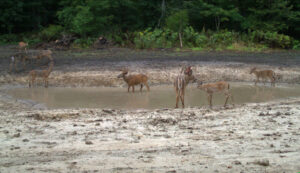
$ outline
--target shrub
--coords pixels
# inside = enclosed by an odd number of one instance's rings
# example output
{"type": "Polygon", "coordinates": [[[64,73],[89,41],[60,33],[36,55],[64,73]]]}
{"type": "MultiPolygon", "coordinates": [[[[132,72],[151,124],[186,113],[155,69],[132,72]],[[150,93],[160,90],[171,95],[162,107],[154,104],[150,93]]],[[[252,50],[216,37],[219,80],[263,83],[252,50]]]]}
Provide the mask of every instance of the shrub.
{"type": "Polygon", "coordinates": [[[87,48],[88,48],[95,42],[96,38],[95,38],[87,37],[89,38],[84,38],[76,39],[73,44],[74,47],[87,48]]]}
{"type": "Polygon", "coordinates": [[[47,41],[54,40],[60,37],[61,34],[63,30],[63,27],[59,25],[49,25],[48,27],[43,29],[39,34],[40,38],[43,40],[47,41]]]}
{"type": "Polygon", "coordinates": [[[3,44],[11,43],[15,43],[19,41],[18,35],[14,34],[2,34],[4,35],[0,35],[0,43],[3,44]]]}
{"type": "Polygon", "coordinates": [[[265,44],[270,47],[273,48],[291,48],[292,46],[292,41],[291,37],[290,37],[286,35],[276,33],[278,32],[274,32],[266,31],[268,32],[258,31],[255,31],[248,33],[250,36],[250,40],[253,42],[265,44]]]}
{"type": "Polygon", "coordinates": [[[147,30],[135,33],[134,42],[136,48],[144,49],[151,48],[168,48],[172,47],[177,43],[178,39],[178,33],[176,32],[172,32],[171,30],[167,29],[163,30],[159,29],[156,29],[152,31],[149,29],[147,29],[147,30]]]}
{"type": "Polygon", "coordinates": [[[300,49],[300,41],[298,40],[293,40],[293,49],[297,49],[296,50],[300,49]]]}

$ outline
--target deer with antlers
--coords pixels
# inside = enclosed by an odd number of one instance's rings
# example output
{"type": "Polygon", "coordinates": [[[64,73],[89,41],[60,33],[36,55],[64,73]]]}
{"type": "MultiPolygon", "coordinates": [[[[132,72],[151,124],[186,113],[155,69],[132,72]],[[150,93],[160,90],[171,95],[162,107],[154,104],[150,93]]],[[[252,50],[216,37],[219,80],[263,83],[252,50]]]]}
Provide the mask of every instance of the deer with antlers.
{"type": "Polygon", "coordinates": [[[229,83],[228,83],[224,81],[219,81],[221,82],[211,83],[204,84],[201,82],[199,82],[197,88],[202,90],[206,92],[207,94],[207,98],[211,109],[212,107],[212,99],[213,93],[219,92],[224,93],[226,97],[224,105],[225,108],[227,104],[227,102],[230,96],[232,104],[234,105],[233,102],[233,96],[232,96],[230,91],[230,87],[229,83]]]}
{"type": "Polygon", "coordinates": [[[130,89],[131,86],[132,88],[132,92],[134,92],[134,86],[136,85],[140,85],[140,91],[142,92],[143,85],[145,85],[146,86],[148,91],[150,91],[150,89],[148,85],[148,78],[147,76],[143,74],[127,75],[128,74],[128,70],[127,69],[123,69],[120,75],[116,76],[119,78],[123,78],[123,80],[127,83],[128,87],[128,93],[130,89]]]}
{"type": "Polygon", "coordinates": [[[265,85],[265,81],[268,77],[269,78],[271,82],[271,86],[275,86],[275,82],[276,78],[275,72],[272,70],[260,70],[262,71],[257,70],[257,68],[255,67],[250,70],[250,74],[254,73],[256,77],[255,86],[257,83],[258,81],[259,83],[259,79],[262,78],[263,80],[264,85],[265,85]]]}
{"type": "Polygon", "coordinates": [[[48,69],[44,70],[31,70],[29,73],[29,87],[33,87],[35,82],[35,80],[38,76],[39,77],[43,78],[45,88],[49,87],[48,86],[48,78],[50,74],[52,71],[54,64],[52,57],[51,60],[49,64],[48,69]]]}
{"type": "Polygon", "coordinates": [[[183,109],[185,105],[184,104],[185,89],[189,83],[190,81],[195,82],[196,80],[196,79],[193,74],[193,72],[191,66],[190,66],[186,68],[184,66],[181,70],[181,71],[180,75],[177,76],[174,81],[174,85],[176,93],[176,104],[175,108],[178,108],[179,97],[180,98],[182,105],[183,109]]]}

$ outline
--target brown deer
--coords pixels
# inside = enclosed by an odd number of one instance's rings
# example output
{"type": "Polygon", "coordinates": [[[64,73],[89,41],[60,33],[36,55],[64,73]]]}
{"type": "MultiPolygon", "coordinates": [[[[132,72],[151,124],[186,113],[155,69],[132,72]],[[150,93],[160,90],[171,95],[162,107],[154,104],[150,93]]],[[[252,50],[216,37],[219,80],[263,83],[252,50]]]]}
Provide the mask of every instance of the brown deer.
{"type": "Polygon", "coordinates": [[[256,77],[255,86],[261,77],[263,80],[264,78],[263,82],[265,86],[265,81],[268,77],[269,78],[271,82],[271,86],[275,86],[275,82],[276,78],[275,76],[276,76],[274,71],[272,70],[264,70],[258,71],[256,67],[255,67],[251,69],[250,74],[254,73],[256,77]]]}
{"type": "Polygon", "coordinates": [[[136,85],[140,85],[140,91],[142,92],[143,85],[145,85],[146,86],[148,91],[150,91],[150,89],[148,85],[148,77],[146,75],[142,74],[130,75],[126,75],[128,74],[128,70],[127,69],[123,69],[121,74],[117,76],[119,78],[123,78],[126,83],[127,83],[128,87],[128,93],[130,89],[131,86],[132,88],[132,92],[134,92],[134,86],[136,85]]]}
{"type": "Polygon", "coordinates": [[[50,66],[49,64],[48,69],[44,70],[33,70],[29,72],[29,87],[33,87],[34,85],[34,84],[36,77],[40,77],[43,78],[45,88],[49,87],[48,86],[48,78],[53,68],[54,64],[53,60],[51,61],[50,62],[50,66]]]}
{"type": "Polygon", "coordinates": [[[175,108],[178,108],[179,97],[180,98],[182,105],[183,109],[184,107],[184,101],[185,89],[189,83],[190,81],[195,82],[196,80],[196,79],[193,74],[193,72],[191,66],[190,66],[186,68],[183,67],[181,71],[181,74],[176,77],[174,81],[174,85],[176,93],[176,104],[175,108]]]}
{"type": "Polygon", "coordinates": [[[26,43],[22,41],[18,43],[18,49],[21,51],[24,49],[27,54],[27,49],[28,43],[26,43]]]}
{"type": "Polygon", "coordinates": [[[28,55],[24,53],[18,53],[14,55],[13,55],[10,60],[9,68],[9,72],[12,72],[13,69],[13,67],[16,72],[17,70],[17,66],[18,62],[22,62],[24,70],[26,66],[26,62],[24,62],[28,59],[28,55]]]}
{"type": "Polygon", "coordinates": [[[212,83],[202,84],[202,82],[198,83],[198,84],[197,88],[202,90],[206,92],[208,94],[207,97],[210,107],[211,109],[212,107],[212,99],[213,93],[220,92],[224,93],[226,97],[225,104],[224,102],[224,107],[226,107],[227,103],[227,102],[230,96],[233,106],[233,97],[230,92],[230,86],[227,82],[223,81],[219,81],[221,82],[212,83]]]}
{"type": "Polygon", "coordinates": [[[51,62],[53,60],[52,55],[52,51],[50,50],[42,50],[42,51],[37,54],[39,55],[36,55],[37,60],[38,59],[42,59],[40,58],[47,57],[51,62]]]}

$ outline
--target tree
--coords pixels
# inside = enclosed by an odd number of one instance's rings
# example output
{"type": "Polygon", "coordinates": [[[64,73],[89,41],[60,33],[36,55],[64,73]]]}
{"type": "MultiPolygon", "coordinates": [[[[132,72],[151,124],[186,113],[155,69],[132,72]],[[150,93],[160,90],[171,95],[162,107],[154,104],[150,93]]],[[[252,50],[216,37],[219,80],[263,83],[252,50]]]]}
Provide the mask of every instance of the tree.
{"type": "Polygon", "coordinates": [[[182,42],[182,33],[183,29],[187,27],[188,25],[188,17],[187,10],[181,10],[174,13],[168,17],[167,16],[166,23],[166,27],[172,30],[173,31],[178,32],[179,36],[180,43],[180,47],[183,47],[182,42]]]}

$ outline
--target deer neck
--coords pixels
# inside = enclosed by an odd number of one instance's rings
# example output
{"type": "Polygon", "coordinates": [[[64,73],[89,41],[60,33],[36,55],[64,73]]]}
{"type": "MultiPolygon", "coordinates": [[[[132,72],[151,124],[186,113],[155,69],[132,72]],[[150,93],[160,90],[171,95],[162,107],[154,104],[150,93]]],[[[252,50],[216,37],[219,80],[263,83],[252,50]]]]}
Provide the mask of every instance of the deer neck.
{"type": "Polygon", "coordinates": [[[126,73],[125,75],[124,73],[123,77],[124,81],[128,83],[129,79],[129,78],[126,73]]]}
{"type": "Polygon", "coordinates": [[[48,76],[51,72],[53,68],[54,64],[54,63],[55,62],[51,61],[49,66],[47,70],[47,74],[48,76]]]}
{"type": "Polygon", "coordinates": [[[188,85],[190,80],[188,75],[185,75],[184,78],[185,78],[185,82],[184,85],[187,86],[188,85]]]}
{"type": "Polygon", "coordinates": [[[259,71],[255,71],[257,70],[253,71],[253,72],[257,77],[259,75],[259,71]]]}

